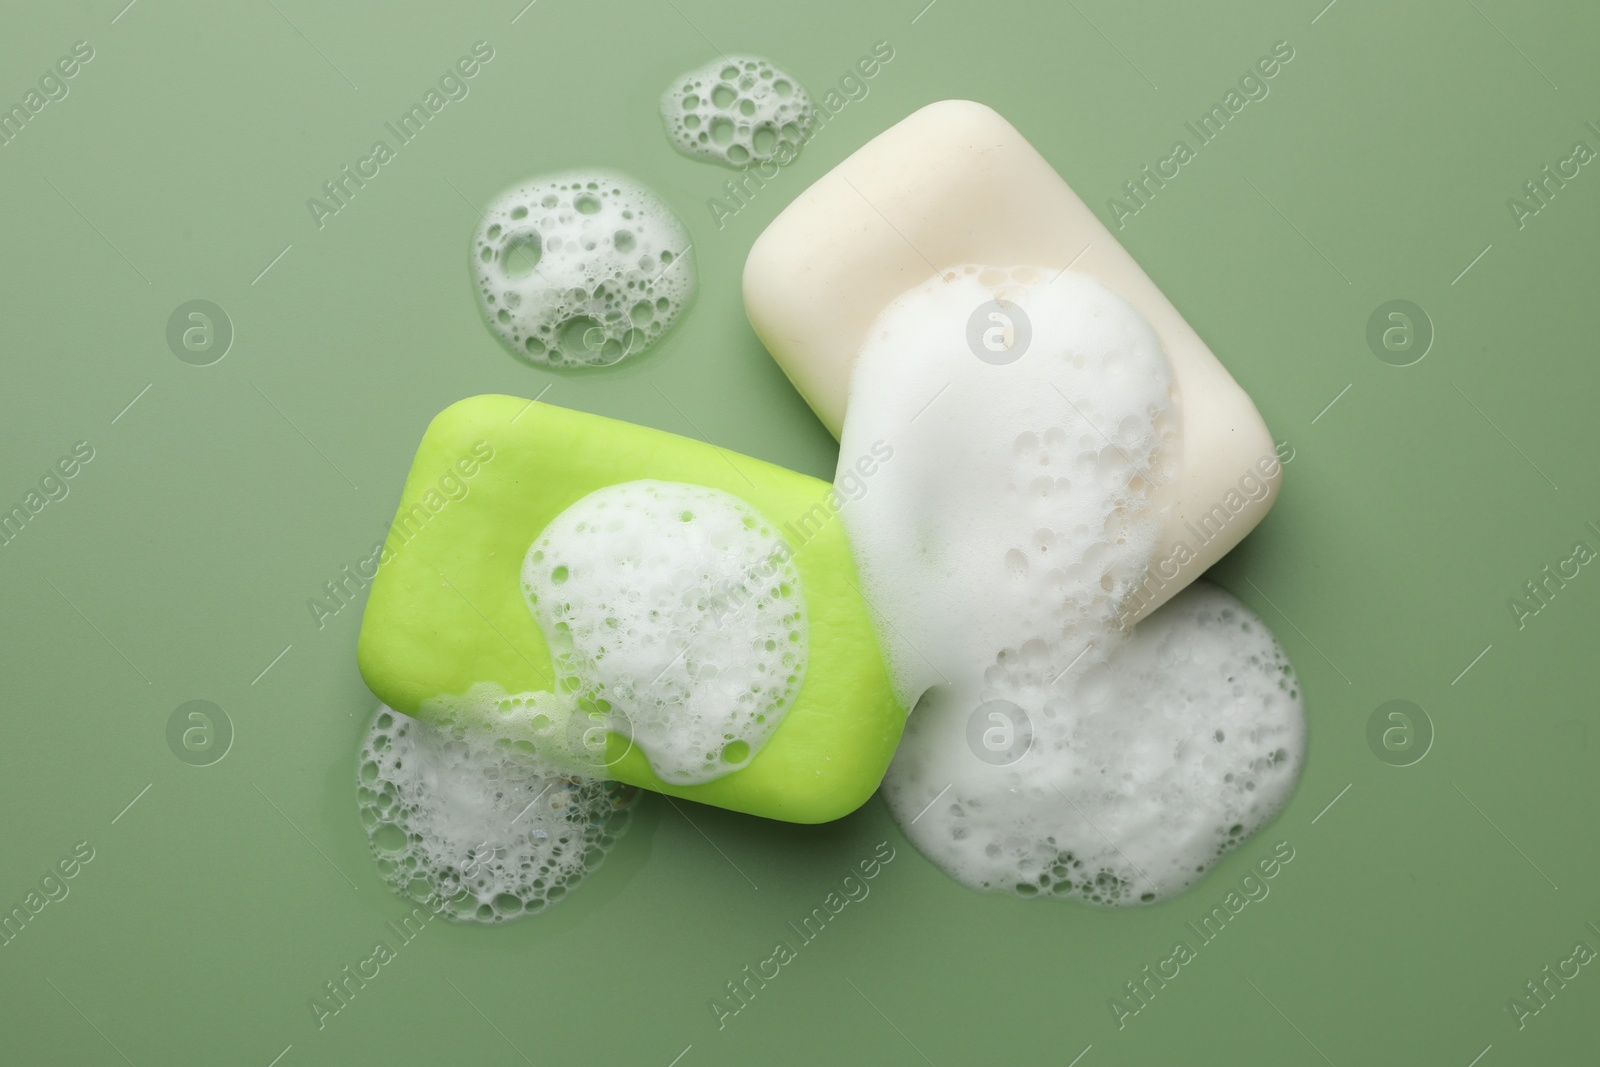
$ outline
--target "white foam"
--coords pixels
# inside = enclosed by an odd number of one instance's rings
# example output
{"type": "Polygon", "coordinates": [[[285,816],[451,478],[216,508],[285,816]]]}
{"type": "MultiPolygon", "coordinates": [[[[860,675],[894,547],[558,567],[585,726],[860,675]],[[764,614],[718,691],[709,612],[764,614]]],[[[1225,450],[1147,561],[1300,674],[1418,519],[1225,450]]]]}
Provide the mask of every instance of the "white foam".
{"type": "Polygon", "coordinates": [[[855,367],[840,456],[855,456],[877,439],[893,441],[898,462],[878,475],[865,499],[843,513],[869,602],[889,623],[882,637],[906,705],[954,672],[980,680],[1002,659],[1043,656],[1059,672],[1081,652],[1084,639],[1106,627],[1121,599],[1142,577],[1143,565],[1159,539],[1161,510],[1179,473],[1176,403],[1166,359],[1148,325],[1128,304],[1086,275],[1020,269],[1013,273],[966,266],[905,293],[877,321],[855,367]],[[1000,366],[976,356],[967,337],[975,314],[982,333],[1004,327],[989,314],[1009,314],[1023,355],[1000,366]],[[1012,301],[1020,315],[988,307],[996,298],[1012,301]]]}
{"type": "Polygon", "coordinates": [[[656,194],[625,175],[586,171],[534,179],[502,193],[488,208],[473,241],[471,260],[480,301],[489,324],[515,354],[533,363],[565,367],[608,365],[647,349],[664,334],[694,296],[695,270],[686,229],[656,194]]]}
{"type": "Polygon", "coordinates": [[[1228,593],[1203,582],[1190,586],[1149,617],[1102,662],[1052,693],[1042,672],[1032,685],[1010,690],[1017,705],[994,704],[979,721],[997,743],[1032,733],[1026,755],[1011,765],[993,765],[973,756],[972,706],[937,688],[919,706],[884,784],[884,795],[899,824],[922,852],[957,879],[975,888],[1063,896],[1107,906],[1157,902],[1188,888],[1223,855],[1255,833],[1283,808],[1294,788],[1304,755],[1304,723],[1297,683],[1284,652],[1260,620],[1228,593]]]}
{"type": "Polygon", "coordinates": [[[607,781],[570,776],[539,754],[525,735],[530,721],[560,713],[549,693],[505,699],[496,716],[479,700],[467,699],[468,714],[452,714],[444,706],[430,709],[441,725],[432,726],[381,706],[360,749],[357,796],[370,847],[386,880],[399,892],[453,919],[496,923],[535,913],[558,901],[599,864],[625,828],[632,791],[607,781]]]}
{"type": "Polygon", "coordinates": [[[617,484],[591,493],[556,516],[529,549],[522,570],[523,592],[548,641],[557,672],[557,692],[570,695],[581,711],[637,744],[663,781],[683,785],[707,782],[747,765],[776,729],[801,686],[807,663],[807,615],[799,573],[782,538],[750,505],[723,491],[680,483],[648,480],[617,484]]]}
{"type": "Polygon", "coordinates": [[[1151,903],[1179,892],[1279,810],[1292,790],[1303,752],[1303,713],[1288,662],[1266,628],[1231,597],[1210,588],[1188,591],[1130,635],[1118,629],[1119,606],[1146,575],[1181,468],[1178,403],[1171,369],[1154,333],[1132,306],[1088,276],[1034,268],[1002,270],[972,266],[952,270],[902,295],[876,322],[855,366],[840,452],[850,457],[875,438],[894,440],[897,461],[843,517],[898,687],[917,708],[883,786],[892,811],[911,841],[955,878],[976,888],[1067,895],[1102,904],[1151,903]]]}
{"type": "Polygon", "coordinates": [[[784,165],[797,155],[815,115],[811,100],[799,82],[765,58],[737,55],[719,58],[678,78],[661,97],[660,112],[672,143],[681,153],[737,167],[773,158],[784,165]]]}

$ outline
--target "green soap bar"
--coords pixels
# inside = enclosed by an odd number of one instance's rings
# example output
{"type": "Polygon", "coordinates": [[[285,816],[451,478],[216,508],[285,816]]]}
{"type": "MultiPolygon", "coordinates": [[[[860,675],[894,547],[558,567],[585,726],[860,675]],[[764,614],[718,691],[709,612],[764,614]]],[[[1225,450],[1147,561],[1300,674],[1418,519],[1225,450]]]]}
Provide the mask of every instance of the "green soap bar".
{"type": "Polygon", "coordinates": [[[644,753],[614,734],[607,739],[611,778],[670,795],[784,821],[819,824],[855,811],[876,789],[899,741],[907,712],[895,698],[828,482],[672,434],[506,395],[484,395],[460,401],[434,417],[419,446],[369,594],[358,645],[359,669],[370,688],[384,703],[410,716],[426,715],[426,701],[465,694],[476,683],[494,683],[510,693],[550,690],[555,671],[544,637],[521,592],[524,554],[550,521],[582,497],[607,486],[643,479],[685,482],[728,492],[750,504],[788,541],[800,574],[809,620],[808,666],[802,686],[778,728],[748,765],[706,784],[671,786],[655,776],[644,753]]]}

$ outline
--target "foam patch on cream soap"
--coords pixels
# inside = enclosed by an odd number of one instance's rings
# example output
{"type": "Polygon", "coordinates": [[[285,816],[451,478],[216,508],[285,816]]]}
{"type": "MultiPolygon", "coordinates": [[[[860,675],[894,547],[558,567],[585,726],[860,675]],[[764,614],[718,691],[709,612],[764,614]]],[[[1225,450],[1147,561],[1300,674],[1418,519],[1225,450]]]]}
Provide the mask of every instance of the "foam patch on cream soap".
{"type": "Polygon", "coordinates": [[[1130,633],[1120,627],[1121,608],[1146,574],[1182,471],[1180,405],[1170,366],[1152,329],[1127,302],[1088,276],[1053,269],[954,267],[899,297],[873,325],[853,373],[840,454],[850,457],[875,438],[894,440],[897,460],[843,516],[897,685],[915,709],[882,791],[911,842],[954,877],[974,888],[1066,896],[1108,905],[1155,902],[1179,892],[1280,810],[1292,791],[1302,758],[1304,722],[1298,689],[1281,649],[1260,621],[1225,593],[1204,587],[1184,593],[1130,633]]]}
{"type": "Polygon", "coordinates": [[[773,158],[784,164],[798,154],[814,116],[811,100],[799,82],[767,60],[752,56],[724,56],[678,78],[661,98],[661,115],[672,143],[682,154],[738,167],[773,158]]]}
{"type": "Polygon", "coordinates": [[[540,364],[565,367],[609,365],[646,350],[662,336],[693,298],[695,271],[687,230],[656,194],[627,176],[604,172],[577,172],[532,180],[502,193],[488,208],[473,240],[471,264],[484,313],[491,327],[518,357],[540,364]]]}
{"type": "Polygon", "coordinates": [[[523,591],[550,647],[560,693],[569,694],[583,715],[591,715],[641,748],[660,779],[679,786],[706,782],[747,765],[779,725],[802,685],[807,663],[807,616],[799,573],[785,542],[754,508],[726,492],[682,483],[646,480],[611,486],[591,493],[554,518],[529,549],[522,570],[523,591]]]}
{"type": "Polygon", "coordinates": [[[897,462],[877,475],[866,498],[842,512],[869,603],[889,623],[880,634],[908,707],[929,687],[960,675],[980,680],[1027,657],[1062,672],[1112,620],[1122,599],[1136,586],[1160,535],[1162,514],[1180,470],[1176,404],[1169,365],[1152,330],[1127,303],[1087,275],[963,266],[904,294],[878,319],[856,364],[840,456],[859,456],[875,439],[893,441],[897,462]]]}
{"type": "Polygon", "coordinates": [[[357,797],[369,844],[383,876],[398,892],[456,920],[496,923],[536,913],[559,901],[600,864],[627,826],[627,810],[634,791],[610,782],[567,774],[542,756],[528,736],[529,723],[539,717],[561,719],[555,698],[545,692],[507,700],[497,715],[440,715],[442,725],[430,725],[381,706],[360,749],[357,797]]]}

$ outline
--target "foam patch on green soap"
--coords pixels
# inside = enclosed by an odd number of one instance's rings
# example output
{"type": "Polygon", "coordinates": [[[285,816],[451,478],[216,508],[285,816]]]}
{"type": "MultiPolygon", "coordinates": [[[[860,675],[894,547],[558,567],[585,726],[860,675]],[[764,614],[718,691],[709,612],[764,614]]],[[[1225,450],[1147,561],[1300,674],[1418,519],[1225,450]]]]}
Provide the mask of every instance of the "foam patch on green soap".
{"type": "Polygon", "coordinates": [[[406,716],[492,723],[508,744],[524,743],[565,773],[603,777],[708,804],[787,821],[817,823],[848,815],[876,791],[905,726],[905,707],[895,698],[838,513],[846,504],[827,482],[676,435],[514,397],[482,396],[459,402],[435,417],[418,449],[368,600],[357,653],[363,677],[384,703],[406,716]],[[562,555],[544,574],[523,571],[535,551],[562,555]],[[672,606],[673,623],[642,625],[663,604],[672,606]],[[582,610],[554,592],[557,588],[583,594],[582,610]]]}
{"type": "Polygon", "coordinates": [[[800,577],[787,545],[755,510],[728,492],[682,483],[644,480],[598,489],[557,516],[528,551],[522,571],[523,591],[555,655],[559,690],[605,715],[608,729],[633,739],[662,780],[679,785],[707,782],[747,765],[783,719],[804,677],[807,660],[807,621],[800,577]]]}

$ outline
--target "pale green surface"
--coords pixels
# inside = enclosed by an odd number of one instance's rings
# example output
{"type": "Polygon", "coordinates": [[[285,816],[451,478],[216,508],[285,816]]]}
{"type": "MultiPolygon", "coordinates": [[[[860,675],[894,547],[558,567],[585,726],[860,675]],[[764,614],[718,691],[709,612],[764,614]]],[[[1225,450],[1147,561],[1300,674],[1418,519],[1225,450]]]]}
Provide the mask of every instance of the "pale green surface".
{"type": "Polygon", "coordinates": [[[357,654],[364,680],[378,697],[395,709],[424,719],[446,701],[487,683],[503,694],[562,691],[543,631],[522,594],[522,567],[529,547],[552,520],[593,492],[620,483],[652,478],[705,486],[733,495],[755,508],[791,549],[808,621],[805,677],[776,729],[748,765],[705,784],[670,787],[655,774],[643,749],[612,733],[605,760],[610,778],[699,802],[790,822],[823,823],[854,812],[875,792],[901,735],[906,715],[892,692],[840,519],[827,509],[831,483],[679,436],[515,397],[488,394],[457,402],[433,419],[418,448],[363,618],[357,654]]]}
{"type": "Polygon", "coordinates": [[[998,1062],[1109,1064],[1442,1064],[1569,1064],[1593,1058],[1600,976],[1590,964],[1520,1033],[1504,1004],[1600,919],[1595,719],[1599,577],[1590,566],[1519,632],[1505,602],[1600,520],[1593,315],[1600,179],[1592,164],[1520,231],[1504,201],[1600,120],[1592,5],[1430,2],[1302,4],[970,3],[858,4],[569,3],[443,5],[415,15],[380,6],[135,4],[96,1],[6,11],[0,101],[11,102],[78,38],[99,54],[0,158],[5,507],[82,438],[97,456],[0,556],[7,619],[0,669],[8,684],[0,900],[8,906],[83,839],[97,855],[0,957],[8,1061],[124,1063],[258,1065],[388,1062],[524,1063],[599,1062],[704,1064],[998,1062]],[[550,915],[499,930],[430,927],[319,1033],[305,1002],[402,914],[368,858],[353,802],[353,754],[374,703],[355,671],[356,606],[316,628],[305,602],[380,537],[427,419],[461,396],[503,391],[655,426],[826,477],[835,447],[749,333],[737,294],[743,255],[767,218],[861,142],[927,102],[960,95],[995,106],[1098,208],[1280,38],[1298,52],[1271,87],[1121,234],[1295,449],[1280,504],[1214,576],[1275,626],[1306,684],[1312,737],[1302,788],[1280,821],[1177,901],[1128,914],[972,895],[907,848],[877,800],[841,824],[803,829],[651,798],[603,869],[550,915]],[[674,204],[696,239],[702,293],[666,344],[612,373],[562,377],[514,362],[480,322],[464,257],[479,206],[515,179],[587,163],[634,172],[674,204]],[[671,150],[654,107],[665,80],[712,55],[701,31],[724,50],[767,52],[820,94],[880,38],[898,54],[794,165],[718,233],[704,204],[729,175],[671,150]],[[321,232],[304,202],[480,37],[497,58],[321,232]],[[1272,887],[1120,1033],[1106,1003],[1281,839],[1297,850],[1272,887]],[[887,839],[897,858],[720,1033],[707,1003],[887,839]],[[175,360],[163,336],[172,309],[199,297],[227,308],[238,334],[227,358],[202,369],[175,360]],[[1438,729],[1432,751],[1415,767],[1385,766],[1366,746],[1367,717],[1391,698],[1419,703],[1438,729]],[[1367,316],[1393,298],[1426,307],[1439,335],[1424,361],[1395,369],[1366,349],[1367,316]],[[212,767],[188,767],[167,750],[167,717],[194,698],[216,701],[236,726],[233,751],[212,767]]]}

